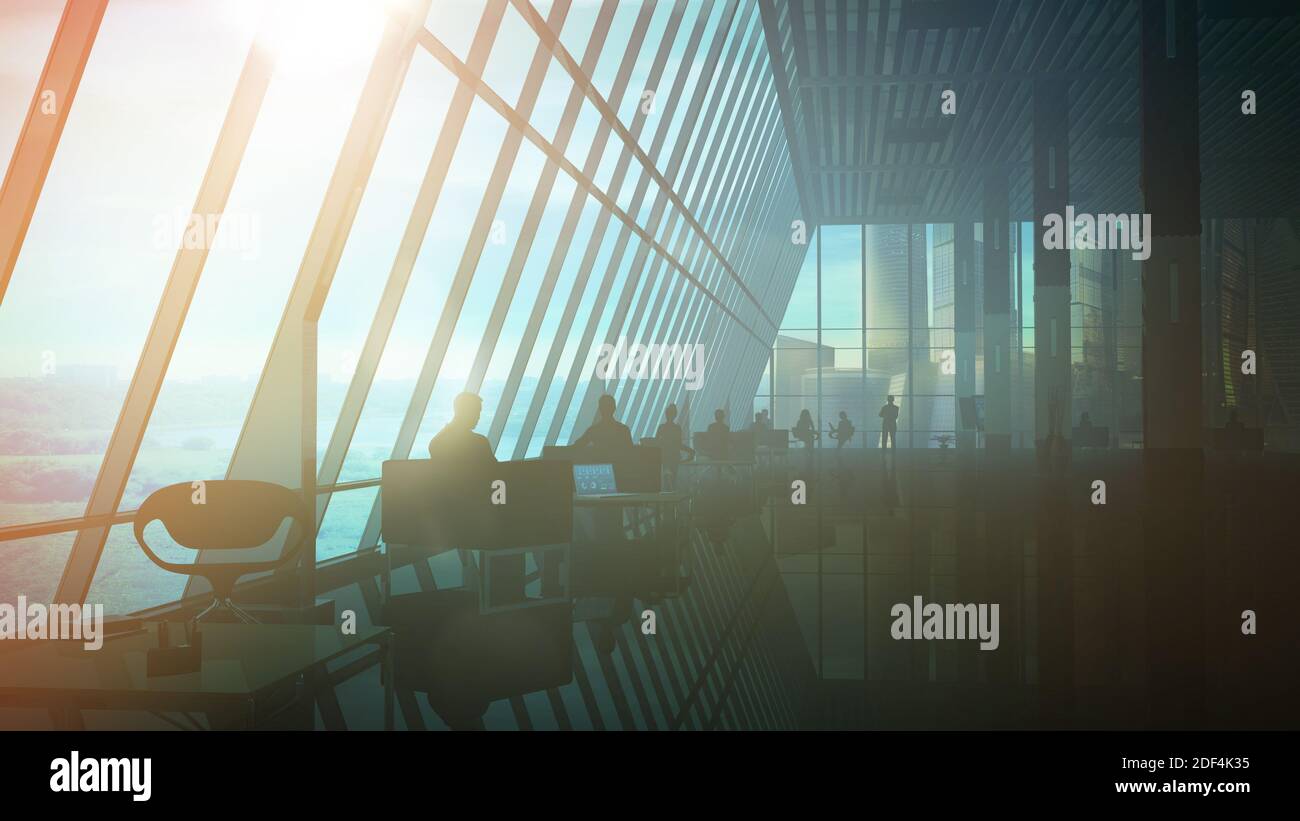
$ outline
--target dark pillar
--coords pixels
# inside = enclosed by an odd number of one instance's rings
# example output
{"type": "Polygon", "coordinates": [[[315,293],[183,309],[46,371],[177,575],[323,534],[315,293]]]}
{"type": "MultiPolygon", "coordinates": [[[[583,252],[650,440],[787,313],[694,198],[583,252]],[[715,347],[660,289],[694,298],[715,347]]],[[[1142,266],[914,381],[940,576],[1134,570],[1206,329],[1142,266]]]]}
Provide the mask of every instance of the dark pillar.
{"type": "Polygon", "coordinates": [[[1035,217],[1034,282],[1034,346],[1035,440],[1040,476],[1036,488],[1038,669],[1041,724],[1048,727],[1070,726],[1073,716],[1074,646],[1073,534],[1071,530],[1069,488],[1065,470],[1068,463],[1071,425],[1070,258],[1068,249],[1044,247],[1045,217],[1051,214],[1064,221],[1068,199],[1068,83],[1060,79],[1035,80],[1033,107],[1033,193],[1035,217]]]}
{"type": "Polygon", "coordinates": [[[1040,466],[1046,469],[1069,456],[1067,441],[1071,432],[1070,255],[1068,250],[1044,248],[1045,217],[1053,214],[1064,220],[1069,195],[1068,134],[1068,82],[1050,78],[1035,80],[1033,106],[1033,192],[1035,219],[1034,278],[1035,443],[1040,453],[1040,466]],[[1059,436],[1055,449],[1048,448],[1051,436],[1059,436]]]}
{"type": "Polygon", "coordinates": [[[989,173],[984,182],[983,252],[985,447],[995,453],[1009,453],[1011,442],[1011,289],[1008,218],[1009,214],[1008,180],[1005,171],[1000,170],[989,173]]]}
{"type": "Polygon", "coordinates": [[[961,407],[963,398],[973,397],[976,392],[976,293],[974,227],[972,222],[962,221],[954,223],[954,303],[955,359],[956,368],[954,390],[956,406],[955,411],[958,450],[969,453],[974,450],[976,443],[976,431],[971,420],[964,420],[961,407]],[[965,423],[969,421],[972,425],[968,430],[965,423]]]}
{"type": "Polygon", "coordinates": [[[1006,716],[1018,674],[1021,567],[1022,538],[1014,508],[1016,497],[1012,489],[1015,477],[1010,465],[1011,437],[1011,353],[1012,303],[1008,180],[1005,170],[991,171],[984,181],[983,247],[985,443],[985,464],[981,474],[989,481],[981,490],[985,505],[985,521],[988,601],[999,605],[1001,614],[1001,642],[998,649],[989,654],[987,670],[990,682],[999,685],[989,694],[997,706],[996,716],[1006,716]]]}
{"type": "Polygon", "coordinates": [[[1143,211],[1151,215],[1150,257],[1143,263],[1143,411],[1145,512],[1145,555],[1149,716],[1153,727],[1188,727],[1201,725],[1205,713],[1204,634],[1202,502],[1201,301],[1197,4],[1191,0],[1142,0],[1140,64],[1142,189],[1143,211]]]}

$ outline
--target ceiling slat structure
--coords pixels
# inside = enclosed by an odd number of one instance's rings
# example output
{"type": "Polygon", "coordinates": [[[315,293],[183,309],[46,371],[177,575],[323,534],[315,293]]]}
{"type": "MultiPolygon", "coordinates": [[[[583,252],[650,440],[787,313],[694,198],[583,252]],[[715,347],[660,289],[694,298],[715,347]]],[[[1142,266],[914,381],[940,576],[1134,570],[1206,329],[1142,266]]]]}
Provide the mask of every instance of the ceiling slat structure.
{"type": "MultiPolygon", "coordinates": [[[[788,84],[787,133],[809,177],[801,182],[815,217],[822,223],[938,222],[979,218],[983,179],[992,171],[1008,176],[1012,219],[1031,220],[1031,102],[1036,80],[1064,80],[1069,93],[1071,193],[1078,210],[1094,212],[1140,211],[1138,5],[1134,0],[772,0],[765,22],[782,53],[773,56],[788,84]],[[956,114],[944,114],[941,108],[947,90],[955,92],[956,114]]],[[[1202,212],[1205,217],[1282,217],[1300,214],[1300,167],[1288,159],[1300,141],[1300,3],[1203,1],[1199,4],[1202,212]],[[1258,114],[1242,114],[1242,92],[1255,91],[1258,114]]]]}

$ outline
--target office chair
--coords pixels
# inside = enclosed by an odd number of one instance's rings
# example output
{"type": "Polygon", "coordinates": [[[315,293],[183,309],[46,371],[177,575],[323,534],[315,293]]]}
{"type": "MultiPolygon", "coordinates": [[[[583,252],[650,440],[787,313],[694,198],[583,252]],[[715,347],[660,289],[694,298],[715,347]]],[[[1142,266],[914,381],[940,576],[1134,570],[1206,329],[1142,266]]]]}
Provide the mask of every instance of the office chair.
{"type": "Polygon", "coordinates": [[[206,578],[212,589],[213,601],[191,621],[198,622],[218,610],[227,610],[243,623],[256,623],[256,619],[232,602],[233,587],[242,576],[278,569],[293,559],[305,540],[309,514],[298,493],[276,484],[250,480],[209,480],[204,482],[203,503],[195,502],[196,489],[189,483],[179,483],[160,488],[149,496],[140,507],[135,519],[134,531],[136,540],[150,560],[163,569],[175,573],[206,578]],[[152,521],[161,520],[171,537],[181,546],[195,550],[231,550],[255,548],[269,542],[286,518],[292,518],[298,527],[298,536],[289,541],[277,559],[260,561],[180,564],[166,561],[155,554],[145,541],[144,530],[152,521]]]}

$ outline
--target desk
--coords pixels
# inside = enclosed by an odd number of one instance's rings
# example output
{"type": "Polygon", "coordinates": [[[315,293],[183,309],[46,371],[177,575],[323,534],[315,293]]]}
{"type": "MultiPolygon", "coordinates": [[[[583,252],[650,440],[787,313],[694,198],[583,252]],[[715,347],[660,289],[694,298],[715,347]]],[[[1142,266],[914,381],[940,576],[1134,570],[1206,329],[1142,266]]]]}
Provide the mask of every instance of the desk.
{"type": "Polygon", "coordinates": [[[237,714],[243,727],[252,728],[268,716],[269,699],[275,691],[305,675],[315,683],[332,688],[325,664],[367,644],[380,647],[385,688],[385,730],[394,728],[390,630],[382,627],[358,627],[356,635],[343,635],[338,626],[206,623],[201,625],[203,662],[201,671],[171,676],[146,676],[146,653],[158,645],[156,621],[137,632],[106,639],[99,650],[86,650],[81,641],[33,641],[0,655],[0,705],[47,708],[62,714],[70,729],[80,729],[81,709],[200,712],[216,715],[237,714]]]}
{"type": "Polygon", "coordinates": [[[574,506],[578,508],[585,507],[637,507],[644,506],[657,507],[679,504],[689,498],[688,494],[676,492],[661,492],[657,493],[635,493],[580,495],[574,495],[574,506]]]}
{"type": "Polygon", "coordinates": [[[575,512],[587,510],[588,516],[575,520],[575,527],[584,531],[575,534],[574,596],[589,596],[596,590],[608,587],[611,573],[639,568],[639,573],[634,572],[635,581],[628,580],[635,593],[678,595],[689,578],[691,570],[686,566],[687,516],[679,515],[680,507],[692,499],[688,494],[679,492],[606,494],[602,495],[574,495],[575,512]],[[653,540],[643,539],[642,520],[633,515],[630,525],[623,513],[630,508],[653,508],[653,540]],[[649,552],[637,551],[618,558],[616,540],[619,544],[653,546],[649,552]],[[669,548],[666,554],[657,553],[660,546],[669,548]],[[634,531],[629,540],[628,530],[634,531]]]}

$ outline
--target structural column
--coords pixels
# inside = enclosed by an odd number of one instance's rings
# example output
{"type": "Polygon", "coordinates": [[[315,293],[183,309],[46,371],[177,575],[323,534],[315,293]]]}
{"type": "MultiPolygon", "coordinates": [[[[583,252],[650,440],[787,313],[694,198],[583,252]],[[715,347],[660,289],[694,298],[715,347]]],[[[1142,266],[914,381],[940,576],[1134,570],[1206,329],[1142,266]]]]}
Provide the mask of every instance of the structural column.
{"type": "Polygon", "coordinates": [[[1034,434],[1040,474],[1036,482],[1038,686],[1042,727],[1070,726],[1073,720],[1074,659],[1073,540],[1069,483],[1065,471],[1070,451],[1068,440],[1071,428],[1070,257],[1062,242],[1045,248],[1046,216],[1064,220],[1068,195],[1068,83],[1063,79],[1046,78],[1035,80],[1033,106],[1033,193],[1035,220],[1034,277],[1034,391],[1035,417],[1034,434]]]}
{"type": "MultiPolygon", "coordinates": [[[[1048,466],[1052,460],[1046,449],[1049,436],[1056,435],[1068,440],[1071,432],[1070,255],[1064,247],[1044,247],[1045,219],[1048,215],[1064,220],[1069,195],[1068,134],[1068,82],[1055,78],[1040,78],[1035,81],[1033,103],[1033,193],[1035,221],[1034,276],[1034,353],[1035,443],[1040,453],[1040,466],[1048,466]]],[[[1065,231],[1072,231],[1074,226],[1065,226],[1065,231]]],[[[1061,453],[1068,454],[1068,447],[1063,447],[1061,453]]]]}
{"type": "Polygon", "coordinates": [[[1204,714],[1204,566],[1202,525],[1198,514],[1202,500],[1201,305],[1197,5],[1191,0],[1142,0],[1140,61],[1142,193],[1143,211],[1151,216],[1150,257],[1143,262],[1143,370],[1144,504],[1149,718],[1156,727],[1198,726],[1204,714]]]}
{"type": "Polygon", "coordinates": [[[976,392],[976,351],[977,329],[974,224],[968,220],[954,223],[954,294],[955,372],[954,397],[956,404],[955,412],[958,450],[972,451],[976,443],[976,431],[973,420],[962,417],[962,400],[972,398],[976,392]]]}
{"type": "Polygon", "coordinates": [[[1008,181],[1005,171],[997,170],[987,176],[984,183],[983,251],[985,444],[988,450],[1000,453],[1009,452],[1011,443],[1011,381],[1010,360],[1011,322],[1011,291],[1008,217],[1009,213],[1008,181]]]}
{"type": "Polygon", "coordinates": [[[1011,312],[1012,298],[1010,261],[1009,188],[1006,170],[992,170],[984,179],[983,250],[983,331],[986,459],[981,474],[990,480],[981,490],[984,501],[987,565],[987,601],[998,604],[1003,617],[1001,646],[988,657],[988,680],[1010,687],[1019,675],[1018,659],[1021,652],[1019,592],[1022,581],[1021,554],[1023,540],[1014,510],[1017,495],[1013,489],[1017,478],[1010,465],[1011,435],[1011,312]]]}

